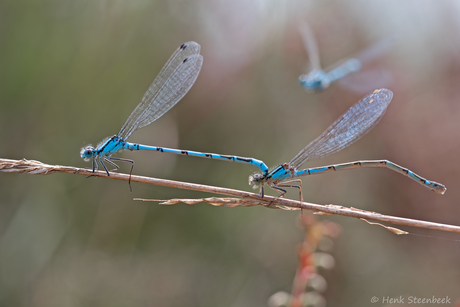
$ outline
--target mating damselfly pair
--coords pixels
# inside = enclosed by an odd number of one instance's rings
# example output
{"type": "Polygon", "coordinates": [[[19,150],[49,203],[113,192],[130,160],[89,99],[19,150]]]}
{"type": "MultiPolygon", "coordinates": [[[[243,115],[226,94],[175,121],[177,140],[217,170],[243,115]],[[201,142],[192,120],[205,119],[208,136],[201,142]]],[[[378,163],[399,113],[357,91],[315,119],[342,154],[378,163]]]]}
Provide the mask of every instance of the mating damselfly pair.
{"type": "Polygon", "coordinates": [[[354,105],[319,136],[300,151],[290,162],[282,164],[270,170],[264,162],[253,158],[175,149],[126,142],[132,133],[138,129],[148,125],[158,119],[174,106],[189,90],[197,78],[203,62],[203,58],[200,54],[200,45],[194,42],[187,42],[179,47],[172,55],[148,89],[141,101],[128,118],[118,133],[102,142],[95,148],[90,145],[85,147],[81,151],[81,157],[87,160],[91,159],[93,173],[101,164],[108,177],[110,173],[104,162],[109,163],[118,170],[118,166],[112,161],[123,161],[131,163],[131,175],[135,161],[112,157],[115,152],[125,149],[133,150],[148,150],[238,162],[252,165],[258,168],[262,172],[250,176],[249,183],[255,187],[260,186],[260,196],[264,195],[263,185],[271,187],[284,195],[287,191],[282,188],[291,187],[289,180],[302,176],[324,173],[330,171],[342,170],[360,167],[383,167],[393,170],[410,178],[437,193],[442,194],[447,190],[442,184],[427,180],[411,171],[392,162],[385,160],[369,160],[352,162],[300,170],[301,165],[310,160],[321,158],[344,149],[365,135],[380,121],[393,97],[391,90],[383,89],[376,90],[354,105]]]}

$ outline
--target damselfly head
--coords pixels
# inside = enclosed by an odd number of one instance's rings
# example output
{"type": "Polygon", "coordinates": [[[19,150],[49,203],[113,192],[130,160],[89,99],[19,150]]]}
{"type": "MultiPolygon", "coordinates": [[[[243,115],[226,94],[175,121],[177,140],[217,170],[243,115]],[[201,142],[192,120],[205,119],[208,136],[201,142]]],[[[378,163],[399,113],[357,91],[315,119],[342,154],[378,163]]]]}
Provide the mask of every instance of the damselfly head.
{"type": "Polygon", "coordinates": [[[90,145],[87,146],[82,148],[80,152],[81,157],[86,161],[88,161],[95,153],[95,148],[90,145]]]}
{"type": "Polygon", "coordinates": [[[265,177],[264,175],[257,173],[250,176],[249,177],[249,185],[250,185],[254,188],[255,188],[261,184],[265,177]]]}

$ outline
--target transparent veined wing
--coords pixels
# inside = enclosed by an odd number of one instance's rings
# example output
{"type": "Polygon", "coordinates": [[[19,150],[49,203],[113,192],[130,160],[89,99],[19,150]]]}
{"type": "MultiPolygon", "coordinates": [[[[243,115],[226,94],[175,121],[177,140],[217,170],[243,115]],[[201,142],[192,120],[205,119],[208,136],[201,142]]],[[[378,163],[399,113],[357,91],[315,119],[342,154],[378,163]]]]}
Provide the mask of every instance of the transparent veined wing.
{"type": "Polygon", "coordinates": [[[382,67],[376,68],[363,70],[357,73],[351,74],[339,80],[338,79],[338,84],[344,89],[348,91],[360,94],[363,94],[374,88],[387,87],[391,85],[393,80],[393,75],[389,70],[382,67]]]}
{"type": "Polygon", "coordinates": [[[307,22],[301,21],[298,26],[300,35],[301,35],[304,46],[308,54],[309,60],[311,65],[310,70],[321,70],[319,54],[317,43],[312,30],[307,22]]]}
{"type": "MultiPolygon", "coordinates": [[[[374,60],[390,49],[390,47],[394,44],[396,40],[396,36],[389,36],[370,46],[358,54],[354,57],[342,60],[325,69],[327,73],[330,83],[345,77],[348,78],[350,74],[355,73],[361,71],[362,67],[366,64],[374,60]]],[[[364,91],[367,91],[372,88],[376,88],[374,87],[369,87],[364,91]]],[[[379,86],[385,86],[383,84],[379,86]]]]}
{"type": "Polygon", "coordinates": [[[176,104],[189,90],[194,83],[200,71],[203,61],[203,57],[199,55],[200,49],[200,45],[195,42],[188,42],[181,45],[173,54],[164,66],[144,95],[141,101],[126,120],[118,134],[119,137],[125,140],[136,130],[148,125],[162,116],[176,104]]]}
{"type": "Polygon", "coordinates": [[[394,44],[397,40],[397,36],[393,35],[394,36],[389,36],[382,39],[376,43],[370,46],[364,50],[359,53],[355,58],[359,60],[363,65],[368,63],[379,57],[384,53],[388,51],[394,44]]]}
{"type": "Polygon", "coordinates": [[[299,152],[289,163],[293,167],[298,168],[307,161],[323,157],[339,151],[347,147],[365,135],[380,121],[393,97],[393,93],[389,90],[385,89],[379,89],[370,94],[351,107],[350,109],[331,125],[318,137],[299,152]]]}

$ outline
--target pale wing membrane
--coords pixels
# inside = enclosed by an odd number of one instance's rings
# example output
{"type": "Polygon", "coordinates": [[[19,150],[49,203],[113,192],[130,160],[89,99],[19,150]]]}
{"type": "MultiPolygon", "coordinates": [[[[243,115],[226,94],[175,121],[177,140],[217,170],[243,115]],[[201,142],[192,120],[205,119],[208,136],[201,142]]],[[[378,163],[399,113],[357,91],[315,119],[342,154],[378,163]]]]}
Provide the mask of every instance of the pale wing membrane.
{"type": "Polygon", "coordinates": [[[163,115],[177,103],[189,90],[194,83],[200,71],[203,60],[202,55],[193,55],[183,60],[185,61],[178,67],[151,99],[152,103],[148,104],[147,107],[143,108],[142,112],[138,114],[136,119],[121,137],[126,140],[134,131],[148,125],[163,115]]]}
{"type": "Polygon", "coordinates": [[[336,80],[347,75],[352,72],[355,72],[360,70],[362,66],[374,60],[390,49],[397,39],[396,36],[389,36],[370,46],[361,52],[357,55],[351,58],[341,60],[325,69],[330,76],[331,82],[336,80]],[[334,77],[336,70],[340,77],[334,77]]]}
{"type": "Polygon", "coordinates": [[[380,56],[384,53],[388,51],[393,45],[396,42],[397,38],[396,36],[389,36],[385,38],[384,38],[378,42],[372,45],[358,54],[355,58],[356,58],[363,64],[369,63],[380,56]]]}
{"type": "Polygon", "coordinates": [[[194,83],[200,71],[204,59],[199,55],[200,49],[200,45],[194,42],[187,42],[179,47],[173,54],[150,86],[140,102],[130,115],[117,135],[125,140],[136,130],[150,124],[163,115],[177,103],[189,90],[194,83]]]}
{"type": "Polygon", "coordinates": [[[393,96],[392,92],[386,89],[374,90],[376,91],[364,98],[354,105],[344,114],[323,132],[320,136],[310,143],[295,156],[289,163],[293,167],[298,168],[307,161],[323,157],[339,151],[347,147],[365,135],[377,124],[384,114],[393,96]]]}
{"type": "Polygon", "coordinates": [[[318,47],[313,32],[309,25],[305,22],[300,22],[299,25],[299,31],[301,35],[306,51],[307,51],[311,66],[312,71],[313,70],[321,70],[321,68],[318,47]]]}
{"type": "Polygon", "coordinates": [[[363,94],[374,88],[381,87],[387,87],[391,84],[393,79],[391,73],[388,69],[382,68],[378,68],[370,70],[363,70],[357,73],[348,75],[338,81],[340,86],[348,91],[363,94]]]}

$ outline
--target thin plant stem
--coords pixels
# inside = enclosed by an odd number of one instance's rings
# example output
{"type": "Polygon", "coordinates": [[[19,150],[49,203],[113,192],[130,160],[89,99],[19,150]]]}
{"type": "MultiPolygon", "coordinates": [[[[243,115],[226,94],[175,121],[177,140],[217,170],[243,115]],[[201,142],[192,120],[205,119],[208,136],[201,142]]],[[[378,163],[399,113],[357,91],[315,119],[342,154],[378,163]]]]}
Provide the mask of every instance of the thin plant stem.
{"type": "MultiPolygon", "coordinates": [[[[131,182],[136,182],[168,187],[226,195],[243,198],[267,207],[274,208],[280,208],[303,209],[318,212],[324,215],[339,215],[405,226],[438,230],[449,232],[460,233],[460,226],[444,224],[432,222],[385,215],[374,212],[367,211],[335,205],[323,205],[299,201],[276,197],[266,196],[262,197],[258,194],[232,189],[199,184],[132,175],[131,182]]],[[[87,176],[96,176],[108,179],[130,181],[130,175],[121,173],[112,172],[109,177],[104,171],[93,171],[88,169],[66,166],[44,164],[38,161],[30,160],[20,160],[0,159],[0,172],[43,175],[48,175],[56,172],[87,176]]]]}

